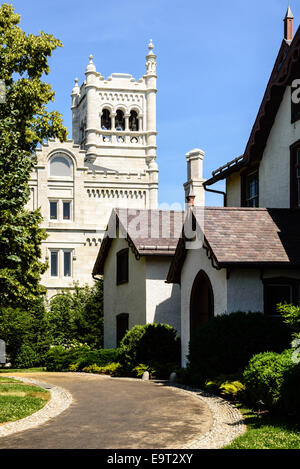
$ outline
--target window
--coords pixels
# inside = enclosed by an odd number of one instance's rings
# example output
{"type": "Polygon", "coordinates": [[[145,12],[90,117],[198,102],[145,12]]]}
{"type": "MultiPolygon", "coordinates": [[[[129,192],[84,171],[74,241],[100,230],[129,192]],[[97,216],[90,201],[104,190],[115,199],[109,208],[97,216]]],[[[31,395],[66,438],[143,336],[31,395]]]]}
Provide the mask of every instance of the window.
{"type": "Polygon", "coordinates": [[[56,277],[60,278],[65,277],[72,277],[72,263],[73,251],[70,249],[66,250],[60,249],[50,250],[50,277],[56,277]]]}
{"type": "Polygon", "coordinates": [[[70,220],[71,218],[71,202],[67,201],[64,201],[63,204],[63,220],[70,220]]]}
{"type": "Polygon", "coordinates": [[[129,328],[129,315],[124,313],[120,314],[119,314],[116,319],[117,321],[116,331],[116,335],[117,349],[120,345],[120,343],[123,338],[128,330],[129,328]]]}
{"type": "Polygon", "coordinates": [[[64,271],[64,277],[71,277],[71,251],[64,251],[63,253],[64,271]]]}
{"type": "Polygon", "coordinates": [[[117,253],[117,277],[116,281],[118,286],[119,285],[128,282],[128,249],[125,249],[117,253]]]}
{"type": "Polygon", "coordinates": [[[58,202],[56,201],[50,201],[50,220],[57,220],[58,218],[58,202]]]}
{"type": "Polygon", "coordinates": [[[130,112],[129,123],[129,127],[130,131],[138,131],[139,129],[138,115],[136,111],[132,111],[130,112]]]}
{"type": "Polygon", "coordinates": [[[58,251],[51,251],[50,258],[50,265],[51,277],[57,277],[58,275],[58,251]]]}
{"type": "Polygon", "coordinates": [[[72,171],[73,167],[72,163],[68,158],[63,155],[57,154],[57,155],[52,157],[50,161],[50,176],[59,177],[72,177],[72,171]]]}
{"type": "Polygon", "coordinates": [[[111,130],[111,121],[110,112],[108,109],[104,109],[101,118],[101,129],[104,130],[111,130]]]}
{"type": "Polygon", "coordinates": [[[298,142],[295,146],[291,148],[291,187],[290,191],[291,195],[291,208],[300,208],[300,143],[298,142]]]}
{"type": "Polygon", "coordinates": [[[273,279],[264,279],[264,311],[266,315],[274,316],[278,316],[277,307],[278,303],[283,303],[299,305],[299,293],[300,279],[278,278],[273,279]]]}
{"type": "Polygon", "coordinates": [[[55,221],[60,222],[65,221],[72,220],[72,201],[64,201],[60,200],[56,201],[51,200],[49,201],[50,211],[50,221],[55,221]]]}
{"type": "Polygon", "coordinates": [[[115,120],[115,129],[118,131],[123,131],[125,128],[125,123],[124,112],[121,110],[117,110],[115,120]]]}
{"type": "Polygon", "coordinates": [[[259,207],[259,177],[258,170],[251,173],[242,176],[242,207],[259,207]]]}

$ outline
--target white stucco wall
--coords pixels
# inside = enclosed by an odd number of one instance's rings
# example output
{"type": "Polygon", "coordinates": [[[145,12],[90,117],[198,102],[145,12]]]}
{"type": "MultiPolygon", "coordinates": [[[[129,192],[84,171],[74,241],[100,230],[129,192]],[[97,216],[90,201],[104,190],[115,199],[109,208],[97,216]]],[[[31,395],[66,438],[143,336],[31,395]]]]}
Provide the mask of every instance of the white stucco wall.
{"type": "Polygon", "coordinates": [[[205,250],[202,248],[197,250],[188,250],[181,274],[181,330],[182,352],[182,367],[186,366],[186,359],[188,352],[190,336],[190,299],[192,287],[196,276],[201,269],[206,273],[210,280],[212,287],[214,299],[214,316],[226,313],[227,309],[227,292],[226,271],[225,269],[219,270],[213,269],[211,262],[208,258],[205,250]]]}
{"type": "Polygon", "coordinates": [[[228,177],[226,181],[227,206],[230,207],[239,207],[241,204],[241,181],[240,174],[238,173],[234,173],[228,177]]]}
{"type": "Polygon", "coordinates": [[[146,257],[146,297],[147,319],[147,323],[160,323],[169,324],[177,330],[179,336],[181,331],[180,306],[180,289],[179,285],[171,284],[166,284],[165,282],[172,258],[164,257],[146,257]]]}
{"type": "Polygon", "coordinates": [[[260,166],[259,173],[260,206],[271,208],[290,208],[290,145],[300,139],[300,120],[291,125],[291,88],[287,87],[280,107],[276,116],[274,124],[270,133],[260,166]]]}
{"type": "MultiPolygon", "coordinates": [[[[290,146],[300,139],[300,121],[291,124],[291,88],[287,87],[268,139],[259,168],[259,206],[270,208],[290,208],[290,146]]],[[[226,180],[227,202],[227,206],[240,206],[241,194],[241,186],[239,173],[234,173],[226,180]]]]}
{"type": "Polygon", "coordinates": [[[230,313],[239,311],[246,312],[263,312],[264,308],[263,285],[260,277],[262,273],[256,269],[233,269],[230,273],[227,283],[227,312],[230,313]]]}
{"type": "Polygon", "coordinates": [[[145,279],[146,269],[146,262],[144,257],[137,261],[131,250],[129,248],[129,263],[128,267],[129,273],[129,282],[121,285],[116,285],[116,253],[125,248],[128,248],[128,244],[125,239],[114,239],[105,262],[104,271],[104,348],[116,348],[116,316],[123,313],[129,314],[129,329],[135,325],[146,324],[146,283],[145,279]]]}

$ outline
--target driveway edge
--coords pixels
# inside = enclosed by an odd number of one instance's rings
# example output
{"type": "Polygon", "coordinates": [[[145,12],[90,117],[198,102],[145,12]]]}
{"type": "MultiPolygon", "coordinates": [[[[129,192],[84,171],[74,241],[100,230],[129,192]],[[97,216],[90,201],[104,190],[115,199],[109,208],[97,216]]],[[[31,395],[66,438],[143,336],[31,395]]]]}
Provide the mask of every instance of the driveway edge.
{"type": "Polygon", "coordinates": [[[184,392],[199,398],[207,404],[212,414],[213,420],[212,428],[205,434],[193,440],[186,445],[181,449],[219,449],[231,443],[236,438],[244,433],[247,428],[243,420],[242,414],[240,412],[233,404],[221,398],[198,389],[194,389],[186,386],[173,383],[172,386],[177,388],[184,392]]]}
{"type": "Polygon", "coordinates": [[[37,380],[28,378],[23,378],[12,376],[8,376],[8,377],[30,384],[35,384],[42,388],[49,390],[51,394],[51,398],[43,408],[27,417],[19,420],[2,425],[0,425],[0,438],[4,437],[36,427],[59,415],[71,405],[72,401],[72,395],[64,389],[56,386],[52,386],[37,380]]]}

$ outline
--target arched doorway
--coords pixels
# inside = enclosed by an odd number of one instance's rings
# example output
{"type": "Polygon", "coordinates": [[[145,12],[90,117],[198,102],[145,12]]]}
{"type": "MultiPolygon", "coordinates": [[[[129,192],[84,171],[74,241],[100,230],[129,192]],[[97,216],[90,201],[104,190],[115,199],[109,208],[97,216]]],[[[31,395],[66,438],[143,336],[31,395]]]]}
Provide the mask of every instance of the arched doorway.
{"type": "Polygon", "coordinates": [[[211,283],[207,275],[204,271],[200,271],[197,275],[194,281],[191,293],[190,302],[190,337],[194,334],[196,330],[208,321],[214,314],[214,303],[213,292],[212,288],[211,283]]]}

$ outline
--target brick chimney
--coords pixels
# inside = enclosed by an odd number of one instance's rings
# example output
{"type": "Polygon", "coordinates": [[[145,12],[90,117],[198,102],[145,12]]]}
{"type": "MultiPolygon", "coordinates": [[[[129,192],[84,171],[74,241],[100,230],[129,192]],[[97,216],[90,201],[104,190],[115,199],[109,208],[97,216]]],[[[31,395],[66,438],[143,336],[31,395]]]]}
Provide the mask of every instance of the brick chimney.
{"type": "Polygon", "coordinates": [[[286,17],[285,15],[284,22],[284,38],[287,42],[291,42],[293,39],[293,23],[294,17],[291,10],[290,5],[287,10],[286,17]]]}

